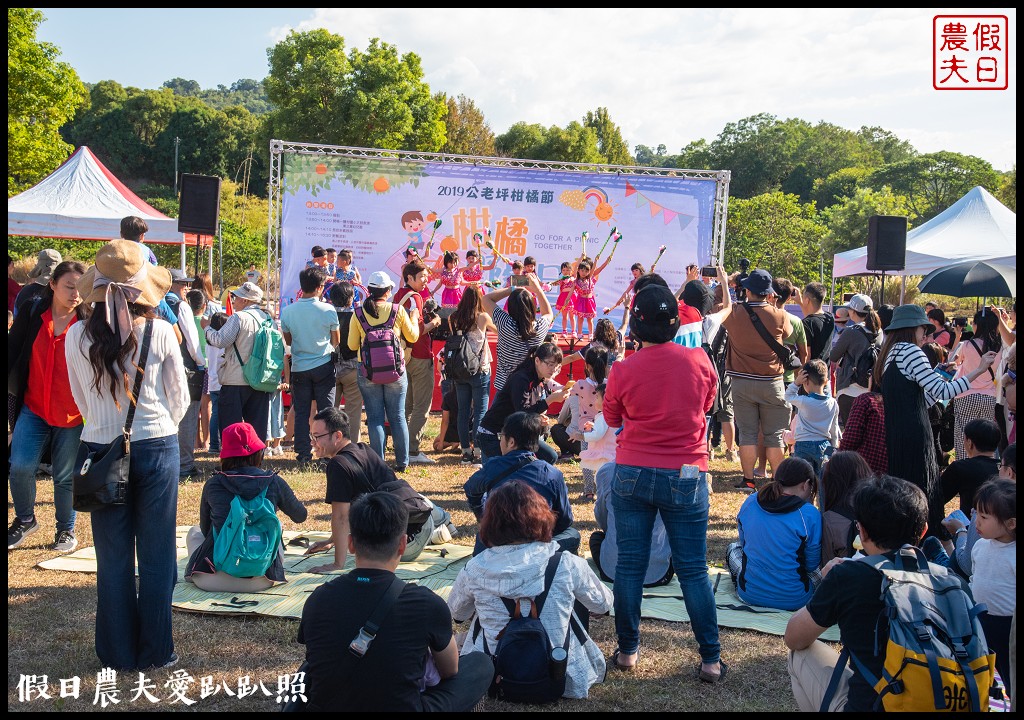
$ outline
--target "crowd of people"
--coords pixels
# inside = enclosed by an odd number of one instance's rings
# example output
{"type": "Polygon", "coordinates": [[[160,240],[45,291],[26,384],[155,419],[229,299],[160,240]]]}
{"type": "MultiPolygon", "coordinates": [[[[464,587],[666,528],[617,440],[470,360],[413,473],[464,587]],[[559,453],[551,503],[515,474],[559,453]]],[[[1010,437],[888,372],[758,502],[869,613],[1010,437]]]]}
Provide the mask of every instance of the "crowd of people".
{"type": "MultiPolygon", "coordinates": [[[[28,285],[9,295],[9,482],[14,508],[9,550],[38,530],[34,509],[37,470],[45,463],[54,482],[56,552],[76,548],[73,477],[80,448],[96,451],[131,427],[128,501],[91,512],[98,571],[97,656],[112,669],[142,669],[174,665],[170,599],[176,576],[175,533],[178,481],[205,479],[200,519],[188,539],[188,580],[209,591],[254,592],[287,580],[279,561],[251,578],[224,572],[213,551],[235,498],[264,501],[301,523],[308,515],[290,487],[263,459],[282,454],[289,438],[299,466],[324,473],[331,537],[308,549],[334,553],[312,572],[341,572],[353,555],[356,568],[314,591],[305,606],[298,640],[305,644],[311,708],[467,710],[495,685],[490,659],[510,613],[504,600],[546,594],[538,618],[552,638],[569,637],[564,697],[584,698],[609,667],[628,672],[642,662],[641,603],[644,588],[678,579],[698,651],[691,676],[707,684],[727,679],[708,564],[709,461],[717,455],[741,469],[737,538],[724,557],[742,602],[795,612],[786,634],[795,697],[805,710],[821,702],[818,676],[837,661],[816,637],[838,623],[844,644],[863,650],[866,620],[877,615],[866,566],[844,561],[920,545],[930,562],[950,568],[988,605],[982,621],[1006,688],[1015,598],[1015,308],[983,307],[967,326],[947,323],[942,309],[903,305],[884,312],[861,293],[828,312],[821,283],[798,287],[763,270],[706,278],[694,264],[677,292],[659,275],[639,267],[621,300],[628,313],[621,329],[595,314],[592,288],[603,268],[584,256],[573,264],[576,317],[589,323],[588,345],[565,353],[550,330],[569,300],[551,304],[536,273],[490,292],[477,276],[478,251],[467,268],[431,268],[410,249],[397,282],[384,270],[361,274],[349,253],[317,249],[298,277],[300,293],[276,313],[260,288],[258,270],[218,304],[209,277],[161,268],[145,243],[145,221],[125,217],[121,238],[102,245],[91,268],[42,250],[28,285]],[[458,532],[443,509],[429,501],[431,520],[412,530],[407,509],[385,490],[414,464],[430,465],[450,442],[473,472],[462,490],[480,525],[473,554],[446,603],[427,589],[394,585],[397,565],[458,532]],[[597,572],[579,555],[581,541],[560,463],[578,460],[584,477],[582,501],[594,503],[599,529],[589,540],[597,572]],[[393,592],[401,606],[353,673],[334,658],[393,592]],[[589,616],[614,610],[617,647],[607,661],[588,634],[589,616]],[[430,453],[423,433],[438,384],[444,399],[442,432],[430,453]],[[218,453],[219,471],[203,479],[195,453],[218,453]],[[558,382],[564,366],[582,359],[584,378],[558,382]],[[446,314],[431,299],[432,279],[445,289],[446,314]],[[966,519],[946,516],[945,505],[958,497],[966,519]],[[453,634],[452,621],[472,623],[466,638],[453,634]]],[[[870,709],[874,693],[855,666],[833,709],[870,709]]]]}

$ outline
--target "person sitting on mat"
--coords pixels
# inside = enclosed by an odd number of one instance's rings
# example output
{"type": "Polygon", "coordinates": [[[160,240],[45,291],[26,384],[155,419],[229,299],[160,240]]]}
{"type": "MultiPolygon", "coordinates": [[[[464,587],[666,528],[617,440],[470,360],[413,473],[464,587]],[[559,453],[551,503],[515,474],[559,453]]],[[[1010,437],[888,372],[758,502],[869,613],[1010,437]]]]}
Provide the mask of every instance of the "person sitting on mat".
{"type": "Polygon", "coordinates": [[[263,576],[245,578],[236,577],[213,567],[215,534],[219,533],[229,514],[234,495],[250,500],[264,492],[276,510],[283,510],[294,522],[301,523],[307,519],[307,509],[296,497],[289,485],[274,470],[262,468],[265,445],[251,424],[240,422],[227,426],[222,433],[221,470],[207,479],[202,493],[199,525],[191,527],[186,538],[186,546],[190,554],[185,577],[201,589],[213,592],[258,592],[285,581],[282,548],[263,576]]]}

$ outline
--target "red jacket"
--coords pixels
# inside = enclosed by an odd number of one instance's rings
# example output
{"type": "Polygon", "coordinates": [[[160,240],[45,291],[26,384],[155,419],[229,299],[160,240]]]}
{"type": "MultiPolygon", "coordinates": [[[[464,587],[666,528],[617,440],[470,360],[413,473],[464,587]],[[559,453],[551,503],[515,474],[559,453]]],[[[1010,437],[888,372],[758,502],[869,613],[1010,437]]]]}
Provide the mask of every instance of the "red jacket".
{"type": "Polygon", "coordinates": [[[717,390],[718,380],[717,374],[706,352],[700,348],[687,348],[672,342],[646,347],[613,365],[609,377],[602,413],[610,428],[623,428],[618,437],[616,463],[644,467],[679,470],[682,465],[696,465],[702,470],[707,471],[706,414],[711,410],[717,390]]]}

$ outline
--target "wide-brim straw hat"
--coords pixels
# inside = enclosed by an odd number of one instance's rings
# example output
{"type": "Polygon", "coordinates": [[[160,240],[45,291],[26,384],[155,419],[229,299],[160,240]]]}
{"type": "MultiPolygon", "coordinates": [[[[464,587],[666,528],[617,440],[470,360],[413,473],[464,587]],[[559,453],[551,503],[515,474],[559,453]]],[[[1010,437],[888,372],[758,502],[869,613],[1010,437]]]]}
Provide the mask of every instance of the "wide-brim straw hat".
{"type": "Polygon", "coordinates": [[[95,262],[78,281],[77,288],[84,303],[105,302],[105,287],[110,283],[122,284],[137,288],[142,292],[135,303],[150,307],[157,307],[164,298],[171,286],[171,275],[168,269],[150,264],[140,244],[129,240],[120,239],[107,242],[98,250],[95,262]]]}

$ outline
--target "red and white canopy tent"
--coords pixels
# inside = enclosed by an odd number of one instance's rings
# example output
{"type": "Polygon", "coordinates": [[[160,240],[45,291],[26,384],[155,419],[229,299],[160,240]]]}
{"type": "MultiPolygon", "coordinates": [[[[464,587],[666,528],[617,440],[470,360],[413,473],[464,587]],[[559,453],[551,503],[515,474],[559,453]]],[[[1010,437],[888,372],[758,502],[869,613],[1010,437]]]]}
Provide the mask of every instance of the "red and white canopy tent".
{"type": "MultiPolygon", "coordinates": [[[[102,241],[120,238],[121,218],[132,215],[143,218],[149,227],[144,239],[147,244],[173,244],[181,247],[181,267],[185,268],[186,248],[196,247],[197,235],[177,232],[177,219],[168,217],[138,197],[103,165],[87,146],[81,146],[56,170],[31,188],[8,199],[8,235],[102,241]]],[[[200,236],[201,245],[208,250],[210,267],[212,272],[212,236],[200,236]]]]}

